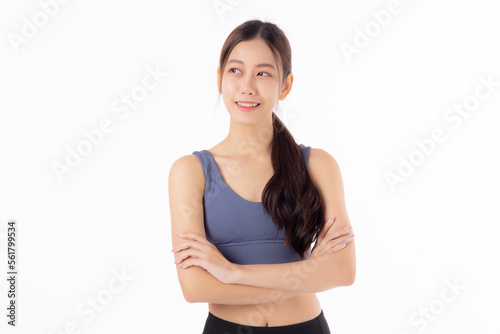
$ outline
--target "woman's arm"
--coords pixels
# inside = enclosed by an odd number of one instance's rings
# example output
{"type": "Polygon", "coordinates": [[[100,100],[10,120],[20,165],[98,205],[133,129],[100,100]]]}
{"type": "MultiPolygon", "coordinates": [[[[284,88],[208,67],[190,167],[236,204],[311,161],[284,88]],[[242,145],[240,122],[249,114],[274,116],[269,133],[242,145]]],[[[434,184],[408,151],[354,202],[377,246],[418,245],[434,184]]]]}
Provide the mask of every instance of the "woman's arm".
{"type": "MultiPolygon", "coordinates": [[[[235,283],[244,284],[268,288],[278,288],[291,291],[306,292],[319,292],[342,286],[352,285],[355,279],[356,265],[354,239],[341,250],[334,253],[329,253],[317,258],[311,257],[306,260],[288,263],[249,265],[236,265],[235,283]]],[[[343,184],[340,169],[335,159],[325,151],[311,148],[308,167],[310,177],[320,193],[325,209],[325,221],[334,215],[337,219],[331,228],[342,230],[346,227],[351,226],[345,205],[343,184]]]]}
{"type": "Polygon", "coordinates": [[[355,249],[354,240],[348,242],[345,248],[332,254],[328,254],[323,257],[288,263],[247,265],[238,265],[237,274],[235,274],[235,282],[238,284],[243,284],[274,289],[278,288],[301,293],[315,293],[329,290],[336,287],[353,285],[354,279],[353,266],[355,249]]]}
{"type": "MultiPolygon", "coordinates": [[[[195,232],[206,238],[203,216],[204,173],[198,158],[194,155],[189,155],[180,158],[172,164],[169,175],[169,201],[171,217],[172,246],[177,247],[183,240],[175,235],[179,232],[195,232]]],[[[238,305],[257,304],[274,301],[278,302],[287,298],[293,297],[302,294],[298,291],[286,291],[239,284],[226,284],[219,281],[204,269],[199,267],[192,267],[184,269],[177,268],[178,278],[185,300],[191,303],[202,302],[238,305]]],[[[174,253],[175,260],[179,257],[179,253],[174,253]]]]}
{"type": "Polygon", "coordinates": [[[236,284],[224,284],[218,280],[205,270],[199,267],[194,266],[186,269],[177,269],[178,275],[181,271],[184,276],[183,283],[183,294],[187,302],[192,303],[211,303],[235,305],[242,305],[257,304],[273,302],[278,304],[282,301],[288,298],[303,294],[303,292],[278,289],[272,289],[246,285],[236,284]]]}

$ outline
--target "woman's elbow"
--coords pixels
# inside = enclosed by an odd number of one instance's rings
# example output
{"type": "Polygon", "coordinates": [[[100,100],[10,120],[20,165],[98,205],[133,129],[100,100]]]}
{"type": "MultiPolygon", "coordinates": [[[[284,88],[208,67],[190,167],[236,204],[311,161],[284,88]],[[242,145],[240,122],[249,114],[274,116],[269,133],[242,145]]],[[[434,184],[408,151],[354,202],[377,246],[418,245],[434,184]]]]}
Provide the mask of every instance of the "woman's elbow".
{"type": "Polygon", "coordinates": [[[355,269],[350,271],[345,275],[345,279],[344,286],[350,286],[354,284],[356,276],[356,272],[355,269]]]}
{"type": "Polygon", "coordinates": [[[184,298],[188,303],[198,303],[205,302],[203,296],[200,295],[200,291],[198,291],[192,288],[188,288],[190,289],[184,289],[182,290],[184,298]]]}
{"type": "Polygon", "coordinates": [[[193,292],[192,294],[191,288],[190,288],[184,284],[181,284],[181,288],[182,294],[186,302],[190,303],[194,303],[195,302],[193,296],[193,292]]]}
{"type": "Polygon", "coordinates": [[[196,303],[200,302],[200,297],[199,293],[200,293],[199,289],[195,288],[197,287],[197,283],[191,276],[190,278],[186,277],[185,278],[185,279],[180,281],[180,284],[183,296],[187,303],[196,303]]]}
{"type": "Polygon", "coordinates": [[[195,303],[197,302],[195,296],[196,295],[192,293],[192,291],[185,289],[182,290],[182,291],[184,299],[189,303],[195,303]]]}
{"type": "Polygon", "coordinates": [[[354,284],[356,277],[356,263],[355,259],[352,260],[346,263],[347,264],[343,266],[342,274],[343,272],[342,278],[343,276],[343,285],[346,286],[350,286],[354,284]]]}

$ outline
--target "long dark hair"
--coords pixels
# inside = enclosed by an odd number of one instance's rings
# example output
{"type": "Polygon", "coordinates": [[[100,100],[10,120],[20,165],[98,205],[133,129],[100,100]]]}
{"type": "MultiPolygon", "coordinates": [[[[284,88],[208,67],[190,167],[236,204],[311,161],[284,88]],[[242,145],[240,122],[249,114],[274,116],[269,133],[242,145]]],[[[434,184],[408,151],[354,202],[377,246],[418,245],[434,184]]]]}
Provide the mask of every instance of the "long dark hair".
{"type": "MultiPolygon", "coordinates": [[[[293,137],[284,124],[273,111],[272,115],[273,131],[273,137],[271,157],[274,174],[264,188],[262,196],[262,206],[270,216],[273,222],[278,228],[278,232],[284,228],[286,234],[284,245],[288,245],[300,255],[301,259],[305,259],[305,253],[316,239],[317,234],[324,227],[324,210],[319,193],[311,180],[300,148],[293,137]]],[[[244,41],[260,38],[269,46],[278,64],[281,62],[282,78],[281,86],[285,83],[287,76],[291,71],[291,49],[288,39],[280,28],[273,23],[256,20],[248,20],[234,29],[227,38],[222,48],[220,58],[220,71],[219,84],[222,88],[222,80],[224,69],[230,53],[237,44],[244,41]]]]}

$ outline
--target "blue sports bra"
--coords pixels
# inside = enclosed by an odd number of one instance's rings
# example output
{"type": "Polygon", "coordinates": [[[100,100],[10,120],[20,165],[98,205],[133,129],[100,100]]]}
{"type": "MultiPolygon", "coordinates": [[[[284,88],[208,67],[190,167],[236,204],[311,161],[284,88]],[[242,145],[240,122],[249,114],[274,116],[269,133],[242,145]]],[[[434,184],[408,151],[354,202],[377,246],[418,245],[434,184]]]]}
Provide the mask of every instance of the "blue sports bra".
{"type": "MultiPolygon", "coordinates": [[[[233,191],[224,181],[218,169],[213,156],[208,150],[193,151],[200,161],[205,175],[205,190],[203,199],[204,217],[204,223],[207,240],[216,246],[219,251],[225,256],[228,261],[238,264],[263,264],[282,263],[300,261],[301,259],[298,253],[288,245],[284,245],[285,235],[284,229],[278,232],[278,229],[262,206],[262,202],[251,202],[244,199],[233,191]]],[[[299,144],[307,167],[310,147],[299,144]]],[[[306,259],[310,258],[311,248],[305,255],[306,259]]]]}

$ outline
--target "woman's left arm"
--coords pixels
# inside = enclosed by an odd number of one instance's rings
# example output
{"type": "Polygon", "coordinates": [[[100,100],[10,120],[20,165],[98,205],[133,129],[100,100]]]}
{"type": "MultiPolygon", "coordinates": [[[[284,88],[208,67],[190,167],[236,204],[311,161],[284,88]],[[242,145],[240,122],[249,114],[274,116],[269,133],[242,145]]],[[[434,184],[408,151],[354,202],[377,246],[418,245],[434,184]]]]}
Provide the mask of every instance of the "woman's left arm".
{"type": "Polygon", "coordinates": [[[318,239],[309,259],[296,262],[273,264],[240,265],[228,262],[217,248],[205,239],[192,233],[186,233],[184,237],[186,242],[174,251],[184,253],[178,264],[188,268],[193,265],[202,267],[225,284],[241,284],[274,289],[287,290],[306,293],[313,293],[325,291],[336,287],[353,285],[355,279],[356,267],[354,238],[350,238],[345,246],[335,245],[346,239],[346,236],[353,233],[352,228],[348,234],[343,228],[352,227],[347,213],[344,196],[343,183],[339,166],[335,159],[324,150],[310,148],[308,170],[312,181],[318,190],[325,209],[325,221],[332,216],[336,217],[332,226],[325,225],[323,237],[318,239]],[[337,251],[332,252],[334,248],[344,247],[337,251]]]}
{"type": "MultiPolygon", "coordinates": [[[[324,291],[341,286],[348,286],[354,284],[356,273],[356,259],[354,238],[339,251],[332,253],[327,253],[321,256],[314,256],[314,250],[309,259],[290,263],[246,265],[236,265],[235,278],[234,283],[244,284],[262,287],[314,293],[324,291]]],[[[311,148],[308,166],[310,177],[320,193],[325,209],[325,221],[334,216],[336,217],[325,238],[327,242],[332,235],[345,233],[344,228],[351,226],[345,203],[344,190],[340,168],[336,160],[324,150],[311,148]]]]}

